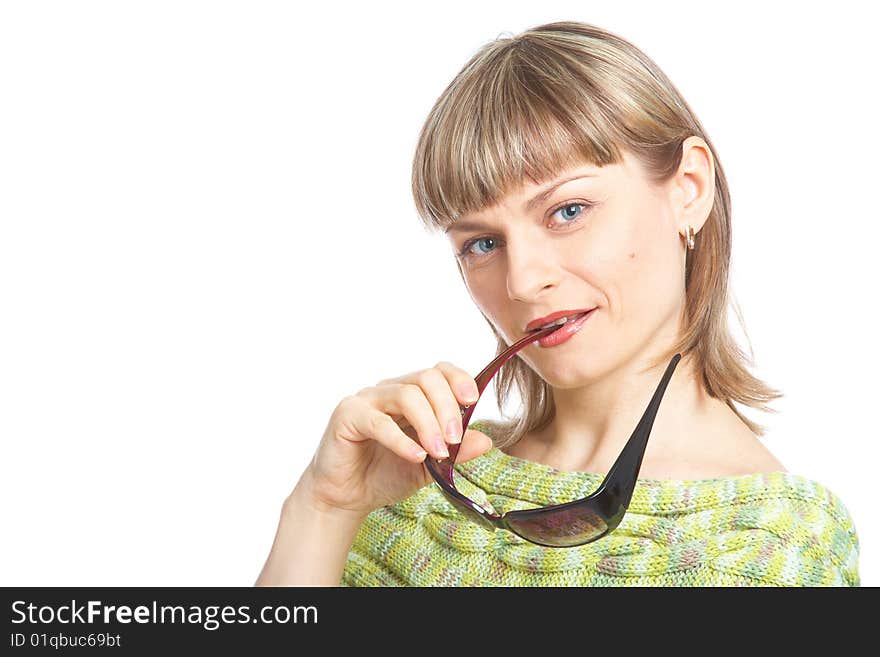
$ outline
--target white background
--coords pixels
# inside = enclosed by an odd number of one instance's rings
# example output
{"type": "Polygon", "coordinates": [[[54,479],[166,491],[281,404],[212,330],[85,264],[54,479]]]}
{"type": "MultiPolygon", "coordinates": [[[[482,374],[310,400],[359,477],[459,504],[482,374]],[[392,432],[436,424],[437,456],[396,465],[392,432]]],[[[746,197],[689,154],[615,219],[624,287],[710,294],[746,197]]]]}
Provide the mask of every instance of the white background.
{"type": "MultiPolygon", "coordinates": [[[[495,340],[458,277],[447,241],[422,229],[410,198],[410,168],[417,134],[433,102],[472,53],[496,36],[556,20],[579,20],[610,29],[638,45],[667,73],[692,106],[717,148],[729,179],[734,207],[733,289],[742,306],[759,376],[786,393],[775,415],[745,412],[771,428],[766,443],[790,471],[816,479],[841,496],[857,523],[862,584],[880,585],[880,516],[877,512],[877,348],[878,146],[875,24],[860,4],[756,3],[706,7],[705,2],[449,2],[429,8],[425,3],[156,2],[4,2],[0,12],[0,585],[250,585],[257,578],[274,536],[280,505],[312,455],[336,402],[364,386],[447,360],[476,374],[494,354],[495,340]]],[[[491,400],[475,416],[499,416],[491,400]]]]}

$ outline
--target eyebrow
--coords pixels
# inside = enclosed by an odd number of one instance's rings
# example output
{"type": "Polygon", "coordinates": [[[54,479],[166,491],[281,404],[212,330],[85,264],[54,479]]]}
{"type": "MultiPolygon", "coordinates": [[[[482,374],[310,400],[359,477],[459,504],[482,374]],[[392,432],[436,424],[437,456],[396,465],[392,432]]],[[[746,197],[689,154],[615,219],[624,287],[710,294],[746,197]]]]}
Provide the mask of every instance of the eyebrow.
{"type": "MultiPolygon", "coordinates": [[[[545,188],[524,205],[524,211],[531,211],[538,204],[543,201],[553,193],[557,188],[566,183],[576,180],[589,177],[594,177],[599,174],[592,173],[588,174],[581,173],[573,176],[555,181],[545,188]]],[[[443,233],[462,232],[472,230],[480,230],[489,228],[489,226],[480,221],[456,220],[443,233]]]]}

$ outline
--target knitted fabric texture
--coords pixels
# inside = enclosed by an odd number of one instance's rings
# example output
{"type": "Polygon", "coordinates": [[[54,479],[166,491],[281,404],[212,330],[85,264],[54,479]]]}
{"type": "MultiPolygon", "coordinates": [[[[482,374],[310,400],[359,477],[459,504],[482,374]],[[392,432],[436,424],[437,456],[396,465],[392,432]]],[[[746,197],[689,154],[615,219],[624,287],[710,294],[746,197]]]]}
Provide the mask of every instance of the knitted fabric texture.
{"type": "MultiPolygon", "coordinates": [[[[340,585],[345,586],[859,586],[858,562],[859,546],[854,523],[842,501],[819,483],[795,474],[775,472],[697,480],[638,479],[628,510],[617,529],[599,541],[571,548],[550,548],[532,544],[504,529],[491,533],[461,515],[433,483],[401,502],[374,510],[363,523],[350,549],[340,585]]],[[[477,502],[488,501],[498,513],[580,499],[595,491],[605,475],[586,472],[560,471],[546,465],[510,456],[494,447],[479,458],[455,465],[457,488],[477,502]]],[[[477,420],[469,426],[491,436],[489,427],[477,420]]]]}

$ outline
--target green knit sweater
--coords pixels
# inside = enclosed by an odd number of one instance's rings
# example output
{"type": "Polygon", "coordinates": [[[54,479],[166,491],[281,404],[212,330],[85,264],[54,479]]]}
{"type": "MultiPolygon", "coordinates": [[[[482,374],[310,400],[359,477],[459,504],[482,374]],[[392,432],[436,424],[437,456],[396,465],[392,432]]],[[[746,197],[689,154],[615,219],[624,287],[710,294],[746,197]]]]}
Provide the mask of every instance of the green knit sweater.
{"type": "MultiPolygon", "coordinates": [[[[697,480],[639,479],[626,515],[613,533],[595,542],[572,548],[549,548],[532,544],[505,530],[490,533],[463,517],[433,483],[401,502],[374,510],[363,523],[348,554],[341,586],[859,586],[858,539],[853,521],[841,500],[817,482],[785,471],[697,480]]],[[[593,493],[605,476],[599,473],[556,470],[549,466],[514,457],[493,448],[481,457],[455,465],[458,488],[479,502],[486,499],[477,489],[487,492],[489,503],[500,513],[578,499],[593,493]]],[[[489,427],[477,420],[469,426],[491,436],[489,427]]]]}

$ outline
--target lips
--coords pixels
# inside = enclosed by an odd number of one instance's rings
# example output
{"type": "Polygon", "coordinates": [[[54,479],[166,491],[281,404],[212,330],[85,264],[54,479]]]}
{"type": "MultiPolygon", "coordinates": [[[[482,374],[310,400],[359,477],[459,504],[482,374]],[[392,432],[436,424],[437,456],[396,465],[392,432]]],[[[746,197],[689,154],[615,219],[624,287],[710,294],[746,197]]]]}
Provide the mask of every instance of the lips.
{"type": "Polygon", "coordinates": [[[594,308],[582,308],[580,309],[557,311],[546,316],[537,318],[531,321],[527,324],[525,329],[526,333],[534,331],[539,329],[562,318],[573,319],[593,309],[594,308]]]}

